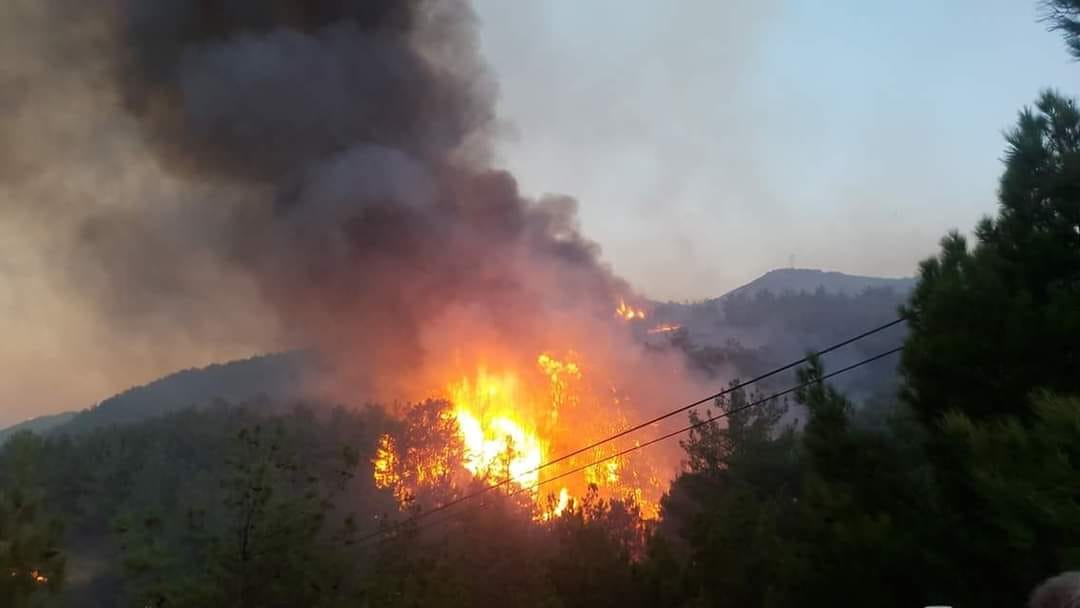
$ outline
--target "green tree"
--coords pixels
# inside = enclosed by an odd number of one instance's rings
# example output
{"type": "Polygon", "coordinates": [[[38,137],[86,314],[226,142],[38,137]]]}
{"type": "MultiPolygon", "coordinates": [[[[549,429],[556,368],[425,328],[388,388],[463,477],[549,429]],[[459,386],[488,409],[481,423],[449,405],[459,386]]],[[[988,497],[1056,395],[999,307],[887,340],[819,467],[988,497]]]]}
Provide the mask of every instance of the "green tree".
{"type": "Polygon", "coordinates": [[[631,564],[643,549],[647,528],[636,506],[630,501],[600,499],[594,485],[580,501],[573,501],[564,512],[551,523],[550,530],[555,544],[553,552],[544,565],[552,596],[557,599],[557,605],[567,608],[620,608],[636,605],[636,591],[631,564]]]}
{"type": "Polygon", "coordinates": [[[1043,5],[1045,12],[1044,18],[1049,24],[1051,30],[1058,31],[1062,33],[1069,51],[1075,58],[1080,59],[1080,0],[1045,0],[1043,5]]]}
{"type": "Polygon", "coordinates": [[[1037,386],[1065,392],[1080,392],[1080,244],[1080,114],[1074,101],[1046,91],[1032,108],[1021,112],[1017,126],[1007,134],[1006,168],[1000,183],[997,217],[982,219],[975,232],[976,244],[970,248],[965,237],[953,232],[943,240],[941,253],[920,265],[920,279],[904,312],[911,328],[902,359],[906,399],[925,422],[934,423],[945,412],[954,410],[976,419],[1006,414],[1027,415],[1030,391],[1037,386]]]}
{"type": "Polygon", "coordinates": [[[335,512],[332,496],[344,489],[358,463],[358,454],[344,447],[336,468],[324,472],[312,456],[312,447],[299,440],[294,426],[304,428],[294,419],[276,419],[243,428],[236,435],[220,487],[223,497],[220,509],[212,513],[190,510],[184,512],[182,521],[164,521],[153,513],[120,524],[127,548],[125,565],[135,590],[135,603],[141,606],[230,606],[235,608],[289,606],[334,606],[349,599],[349,578],[353,565],[348,549],[355,537],[356,525],[352,517],[345,517],[339,530],[331,527],[327,518],[335,512]]]}
{"type": "Polygon", "coordinates": [[[45,596],[56,593],[62,587],[65,571],[65,562],[61,549],[63,527],[59,519],[50,513],[40,476],[44,445],[41,438],[29,432],[23,432],[12,437],[0,451],[0,606],[21,607],[41,604],[45,596]]]}
{"type": "Polygon", "coordinates": [[[950,451],[954,481],[964,486],[963,498],[975,507],[966,511],[963,560],[968,567],[993,577],[992,592],[971,599],[1020,606],[1032,588],[1050,574],[1080,568],[1080,462],[1080,397],[1065,397],[1039,392],[1033,401],[1033,415],[1029,425],[1013,417],[981,423],[959,413],[947,415],[943,427],[950,451]]]}
{"type": "MultiPolygon", "coordinates": [[[[668,589],[668,602],[671,595],[707,605],[783,606],[797,601],[789,585],[798,556],[789,542],[797,527],[796,499],[800,488],[798,445],[793,427],[780,425],[787,405],[776,400],[751,408],[744,407],[759,396],[739,390],[715,401],[717,411],[691,412],[690,423],[698,425],[681,445],[687,454],[684,471],[663,501],[662,535],[672,538],[670,550],[684,555],[687,570],[681,588],[668,589]]],[[[663,560],[648,567],[664,567],[668,549],[654,544],[652,556],[663,560]]]]}
{"type": "Polygon", "coordinates": [[[941,567],[946,560],[935,548],[938,535],[936,493],[923,448],[923,439],[899,409],[892,414],[885,428],[867,428],[856,424],[854,405],[832,386],[822,381],[824,370],[821,361],[814,357],[798,374],[800,384],[811,383],[798,391],[795,399],[807,409],[808,419],[802,435],[803,469],[797,532],[787,549],[800,552],[802,569],[791,587],[799,589],[800,604],[811,606],[859,605],[898,606],[923,605],[954,596],[956,591],[941,567]]]}
{"type": "MultiPolygon", "coordinates": [[[[427,606],[548,606],[549,589],[545,582],[545,562],[551,554],[551,546],[543,529],[532,522],[533,508],[531,497],[526,494],[511,496],[491,491],[482,498],[420,523],[396,528],[376,545],[365,584],[365,606],[412,608],[427,606]]],[[[475,491],[487,484],[476,479],[473,485],[464,491],[475,491]]]]}

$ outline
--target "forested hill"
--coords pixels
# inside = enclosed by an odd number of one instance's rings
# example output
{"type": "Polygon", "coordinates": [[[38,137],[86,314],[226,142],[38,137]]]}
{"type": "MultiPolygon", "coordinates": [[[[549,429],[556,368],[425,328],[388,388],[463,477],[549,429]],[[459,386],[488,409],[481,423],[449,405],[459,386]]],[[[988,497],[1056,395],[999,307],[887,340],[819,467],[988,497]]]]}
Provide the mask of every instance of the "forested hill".
{"type": "Polygon", "coordinates": [[[29,431],[37,433],[43,433],[66,423],[76,417],[80,413],[72,411],[52,415],[37,417],[11,426],[4,429],[0,429],[0,445],[9,437],[21,431],[29,431]]]}
{"type": "Polygon", "coordinates": [[[289,352],[264,355],[205,367],[182,370],[141,386],[134,387],[108,398],[85,410],[37,418],[0,431],[0,443],[20,429],[41,432],[59,430],[81,432],[112,425],[133,423],[191,406],[201,406],[218,399],[233,402],[245,402],[262,397],[277,401],[286,401],[299,397],[303,374],[311,366],[310,355],[302,352],[289,352]]]}
{"type": "MultiPolygon", "coordinates": [[[[913,285],[913,280],[858,276],[810,269],[776,269],[722,296],[693,304],[656,304],[655,319],[675,321],[686,326],[685,345],[696,364],[712,369],[726,362],[723,372],[749,376],[803,352],[843,338],[894,316],[913,285]]],[[[57,429],[78,432],[115,424],[130,424],[192,405],[203,405],[217,399],[242,403],[262,396],[281,402],[298,397],[302,374],[312,365],[309,355],[294,352],[257,356],[248,359],[184,370],[112,396],[85,410],[40,417],[0,431],[0,444],[16,430],[46,432],[57,429]]],[[[866,380],[868,386],[846,388],[874,390],[891,381],[891,372],[885,370],[884,375],[866,380]]],[[[863,351],[853,351],[853,356],[863,355],[863,351]]]]}
{"type": "MultiPolygon", "coordinates": [[[[801,357],[808,351],[818,350],[895,319],[910,295],[915,280],[869,277],[806,269],[777,269],[719,297],[692,303],[657,303],[649,325],[678,325],[680,330],[663,335],[686,351],[692,364],[715,376],[748,378],[801,357]]],[[[889,394],[896,389],[898,378],[893,365],[875,366],[874,372],[839,381],[840,386],[858,401],[889,394]]],[[[830,363],[842,366],[889,349],[903,339],[905,329],[901,325],[830,355],[830,363]]],[[[789,382],[792,377],[775,378],[781,384],[789,382]]]]}
{"type": "Polygon", "coordinates": [[[915,284],[915,277],[893,278],[852,275],[839,272],[808,269],[785,268],[771,270],[758,278],[719,297],[720,300],[736,297],[754,297],[758,292],[769,291],[776,294],[823,291],[830,294],[857,295],[869,289],[890,289],[902,294],[909,293],[915,284]]]}

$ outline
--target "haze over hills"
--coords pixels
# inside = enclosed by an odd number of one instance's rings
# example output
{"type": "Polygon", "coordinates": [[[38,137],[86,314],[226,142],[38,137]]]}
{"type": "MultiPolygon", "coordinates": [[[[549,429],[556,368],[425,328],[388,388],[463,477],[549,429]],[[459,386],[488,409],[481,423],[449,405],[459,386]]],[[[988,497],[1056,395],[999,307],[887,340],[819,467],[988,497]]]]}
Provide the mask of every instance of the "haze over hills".
{"type": "MultiPolygon", "coordinates": [[[[789,268],[772,270],[750,282],[713,299],[693,304],[657,303],[654,309],[654,319],[678,322],[686,327],[687,348],[696,356],[716,357],[715,349],[722,349],[724,361],[735,360],[742,375],[757,373],[760,368],[848,333],[891,315],[915,284],[915,278],[887,278],[851,275],[840,272],[789,268]],[[862,308],[860,316],[841,311],[837,317],[847,323],[822,317],[842,305],[862,308]],[[778,297],[767,302],[754,300],[766,292],[778,297]],[[757,310],[761,319],[746,313],[757,310]],[[800,322],[809,322],[811,328],[800,326],[800,322]]],[[[85,410],[39,417],[0,430],[0,443],[20,429],[42,433],[57,429],[80,432],[115,424],[127,424],[193,405],[206,405],[218,399],[239,402],[263,397],[278,401],[299,398],[303,375],[313,365],[309,354],[295,352],[268,354],[198,369],[186,369],[114,395],[85,410]]]]}

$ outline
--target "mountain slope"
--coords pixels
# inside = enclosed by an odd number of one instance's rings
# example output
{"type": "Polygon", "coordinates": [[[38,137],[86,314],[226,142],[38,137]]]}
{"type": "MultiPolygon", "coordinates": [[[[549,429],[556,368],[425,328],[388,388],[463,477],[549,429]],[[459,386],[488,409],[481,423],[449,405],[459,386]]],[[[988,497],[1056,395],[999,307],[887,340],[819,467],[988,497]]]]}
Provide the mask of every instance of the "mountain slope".
{"type": "Polygon", "coordinates": [[[13,435],[22,431],[30,431],[36,433],[44,433],[49,431],[72,420],[79,413],[75,412],[64,412],[58,414],[38,417],[22,422],[0,430],[0,445],[13,435]]]}
{"type": "Polygon", "coordinates": [[[758,292],[770,291],[777,295],[792,292],[814,292],[821,289],[830,294],[856,295],[868,289],[890,288],[899,293],[906,294],[914,287],[916,279],[911,277],[899,278],[890,278],[853,275],[832,271],[825,271],[813,269],[802,269],[786,268],[772,270],[754,280],[723,295],[718,299],[724,299],[739,296],[754,297],[758,292]]]}
{"type": "MultiPolygon", "coordinates": [[[[880,278],[809,269],[776,269],[719,297],[696,304],[656,303],[653,308],[653,322],[675,322],[683,325],[692,341],[702,347],[719,347],[734,339],[754,352],[760,364],[740,370],[745,376],[764,366],[848,335],[891,317],[915,284],[915,278],[880,278]],[[757,301],[755,297],[768,291],[779,298],[757,301]]],[[[204,405],[218,398],[230,401],[247,401],[263,396],[279,401],[299,398],[304,376],[313,369],[310,354],[293,352],[260,356],[199,369],[184,370],[115,395],[86,410],[36,418],[0,431],[0,442],[19,430],[46,432],[56,429],[74,432],[139,421],[191,405],[204,405]]]]}
{"type": "MultiPolygon", "coordinates": [[[[906,301],[917,280],[910,278],[897,279],[861,276],[807,269],[780,269],[771,271],[749,283],[716,298],[690,304],[667,303],[654,306],[649,325],[674,324],[682,327],[678,332],[662,335],[686,353],[695,366],[721,377],[752,377],[795,360],[807,353],[841,341],[897,318],[898,310],[906,301]]],[[[835,383],[850,396],[859,400],[894,394],[899,380],[893,359],[836,379],[835,383]]],[[[901,325],[862,340],[826,357],[826,368],[836,369],[902,344],[907,329],[901,325]]],[[[794,380],[793,373],[778,379],[777,387],[794,380]]]]}
{"type": "Polygon", "coordinates": [[[0,443],[18,430],[81,432],[118,424],[128,424],[194,405],[205,405],[217,399],[238,402],[264,397],[278,401],[298,398],[303,384],[303,378],[313,365],[308,353],[290,352],[265,355],[194,369],[182,370],[141,386],[131,388],[109,398],[86,410],[36,418],[0,431],[0,443]]]}

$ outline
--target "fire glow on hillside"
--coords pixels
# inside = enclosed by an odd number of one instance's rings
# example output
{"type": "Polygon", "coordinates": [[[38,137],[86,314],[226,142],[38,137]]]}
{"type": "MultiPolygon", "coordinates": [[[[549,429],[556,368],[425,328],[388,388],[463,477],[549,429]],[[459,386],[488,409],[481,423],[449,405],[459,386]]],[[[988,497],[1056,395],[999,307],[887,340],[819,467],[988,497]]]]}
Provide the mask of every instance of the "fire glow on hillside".
{"type": "MultiPolygon", "coordinates": [[[[590,367],[576,352],[568,352],[561,358],[545,352],[534,357],[535,365],[519,369],[482,360],[446,372],[444,385],[429,393],[447,405],[427,418],[438,418],[435,426],[444,428],[451,437],[432,437],[432,442],[460,443],[459,449],[452,445],[420,445],[406,434],[399,439],[388,434],[381,437],[374,463],[374,480],[379,488],[392,489],[402,508],[423,493],[439,488],[462,488],[476,478],[489,485],[502,482],[508,491],[531,495],[536,520],[559,515],[571,502],[592,490],[603,498],[629,500],[638,505],[644,518],[657,518],[664,481],[658,477],[656,464],[645,454],[637,452],[605,460],[627,444],[607,443],[547,467],[545,463],[600,440],[629,425],[621,404],[625,396],[605,378],[589,378],[590,367]],[[548,484],[547,479],[600,460],[597,464],[548,484]]],[[[644,312],[621,305],[620,309],[633,310],[643,316],[644,312]]]]}

